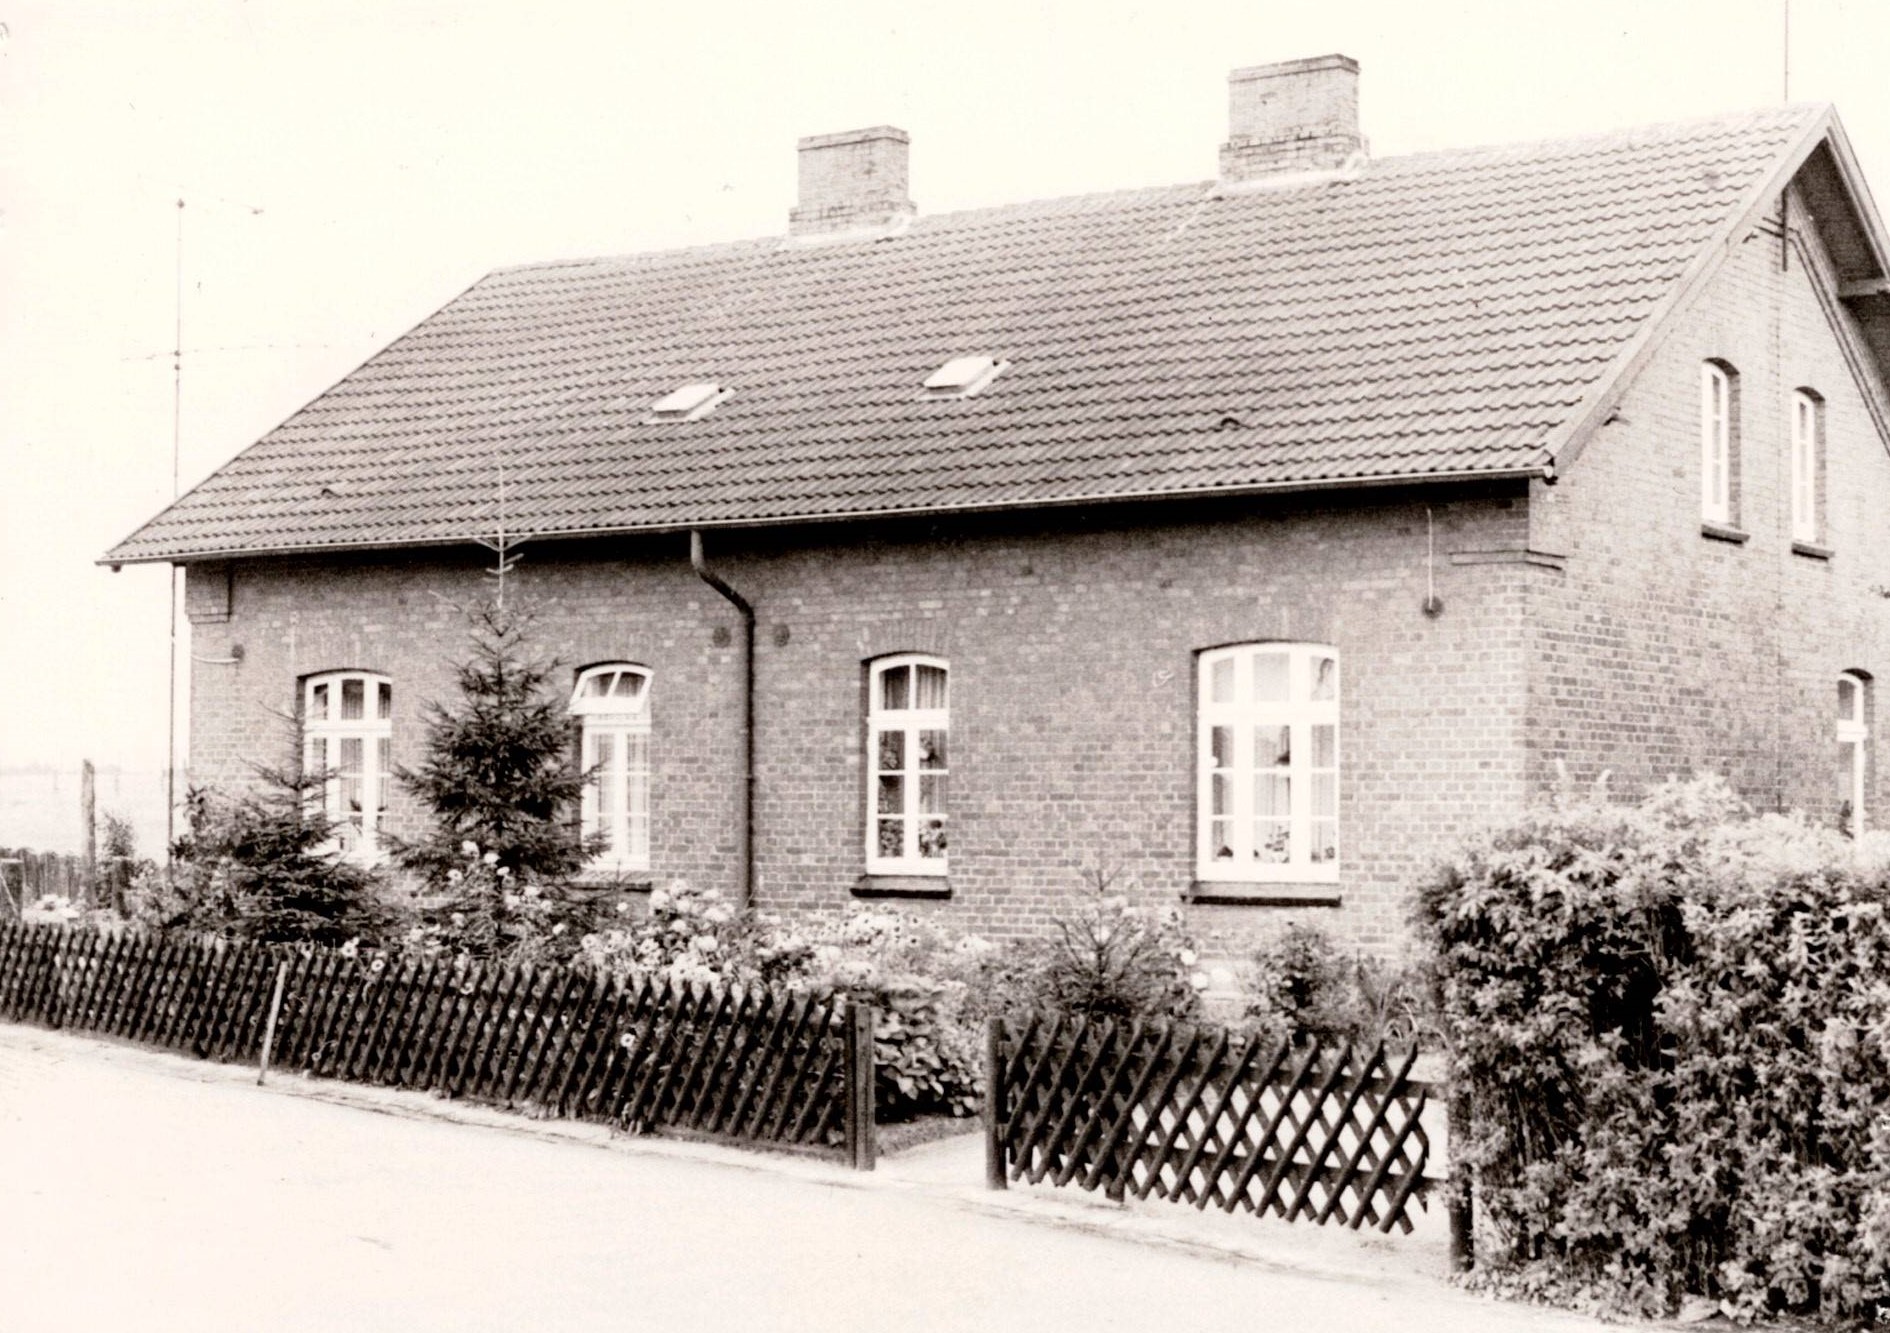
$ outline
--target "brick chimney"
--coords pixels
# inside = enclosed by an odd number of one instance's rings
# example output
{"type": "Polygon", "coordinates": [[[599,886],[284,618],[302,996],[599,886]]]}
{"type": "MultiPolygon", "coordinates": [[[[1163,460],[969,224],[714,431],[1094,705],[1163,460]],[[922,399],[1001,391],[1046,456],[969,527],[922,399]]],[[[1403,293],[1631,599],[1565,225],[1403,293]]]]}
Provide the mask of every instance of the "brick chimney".
{"type": "Polygon", "coordinates": [[[1358,127],[1358,63],[1338,54],[1234,70],[1230,74],[1230,137],[1220,150],[1221,181],[1232,184],[1261,180],[1271,176],[1338,168],[1366,153],[1367,147],[1358,127]]]}
{"type": "Polygon", "coordinates": [[[790,211],[790,235],[796,237],[828,236],[865,231],[883,231],[916,214],[916,207],[908,196],[909,137],[906,132],[888,125],[802,138],[798,143],[799,204],[790,211]]]}

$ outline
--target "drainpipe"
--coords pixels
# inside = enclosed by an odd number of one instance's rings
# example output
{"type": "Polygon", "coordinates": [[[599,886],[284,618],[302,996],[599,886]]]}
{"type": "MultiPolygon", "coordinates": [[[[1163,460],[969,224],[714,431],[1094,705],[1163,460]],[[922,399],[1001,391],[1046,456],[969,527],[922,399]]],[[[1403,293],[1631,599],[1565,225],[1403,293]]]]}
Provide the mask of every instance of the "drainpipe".
{"type": "Polygon", "coordinates": [[[745,776],[740,795],[738,857],[742,868],[738,907],[745,909],[751,905],[754,885],[753,818],[755,779],[754,745],[755,647],[755,618],[752,605],[707,565],[700,530],[690,530],[690,562],[697,575],[737,609],[742,622],[742,678],[743,706],[741,766],[745,776]]]}

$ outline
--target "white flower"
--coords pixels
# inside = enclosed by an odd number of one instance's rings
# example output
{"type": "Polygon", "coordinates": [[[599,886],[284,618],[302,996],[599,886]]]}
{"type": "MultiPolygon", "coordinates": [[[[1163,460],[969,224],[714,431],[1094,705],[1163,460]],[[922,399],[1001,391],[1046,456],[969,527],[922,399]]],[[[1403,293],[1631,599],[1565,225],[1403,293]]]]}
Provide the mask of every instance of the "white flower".
{"type": "Polygon", "coordinates": [[[512,873],[509,867],[499,866],[495,872],[497,876],[502,879],[507,877],[512,873]]]}
{"type": "Polygon", "coordinates": [[[669,893],[661,889],[656,889],[651,892],[649,899],[649,905],[652,912],[665,910],[669,905],[670,901],[669,893]]]}
{"type": "Polygon", "coordinates": [[[484,864],[488,866],[496,866],[499,859],[497,851],[487,851],[482,858],[484,864]]]}
{"type": "Polygon", "coordinates": [[[536,898],[540,896],[542,891],[540,887],[536,884],[526,885],[522,892],[526,898],[536,898]]]}
{"type": "Polygon", "coordinates": [[[448,871],[447,879],[450,884],[457,884],[461,882],[463,878],[462,872],[456,869],[448,871]]]}
{"type": "Polygon", "coordinates": [[[342,957],[353,958],[357,956],[359,942],[357,938],[351,938],[342,945],[339,951],[342,957]]]}
{"type": "Polygon", "coordinates": [[[460,849],[463,854],[469,857],[476,857],[479,853],[479,848],[477,843],[471,840],[467,840],[462,842],[460,849]]]}
{"type": "Polygon", "coordinates": [[[555,936],[559,936],[566,932],[566,923],[562,922],[555,922],[551,929],[551,934],[555,936]]]}
{"type": "Polygon", "coordinates": [[[631,911],[629,902],[620,900],[616,905],[616,911],[620,914],[627,914],[631,911]]]}
{"type": "Polygon", "coordinates": [[[1177,955],[1178,960],[1182,967],[1192,968],[1197,963],[1197,955],[1193,949],[1184,948],[1177,955]]]}
{"type": "Polygon", "coordinates": [[[1192,988],[1196,991],[1205,991],[1211,982],[1207,972],[1197,971],[1190,976],[1189,981],[1192,988]]]}
{"type": "Polygon", "coordinates": [[[700,953],[712,954],[718,951],[720,943],[711,935],[699,935],[690,940],[691,948],[700,953]]]}

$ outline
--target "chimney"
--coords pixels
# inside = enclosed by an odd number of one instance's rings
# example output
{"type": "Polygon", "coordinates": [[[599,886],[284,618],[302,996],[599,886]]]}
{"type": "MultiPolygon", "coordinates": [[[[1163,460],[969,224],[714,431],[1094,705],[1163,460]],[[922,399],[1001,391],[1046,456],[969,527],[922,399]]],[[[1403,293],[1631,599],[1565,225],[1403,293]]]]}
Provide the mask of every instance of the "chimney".
{"type": "Polygon", "coordinates": [[[888,125],[803,138],[798,143],[799,205],[790,211],[790,236],[797,237],[833,236],[866,231],[882,232],[915,215],[916,207],[908,197],[909,137],[906,132],[888,125]]]}
{"type": "Polygon", "coordinates": [[[1221,180],[1235,185],[1285,174],[1336,169],[1365,154],[1367,146],[1358,129],[1358,63],[1349,57],[1337,54],[1235,70],[1230,73],[1230,134],[1220,153],[1221,180]]]}

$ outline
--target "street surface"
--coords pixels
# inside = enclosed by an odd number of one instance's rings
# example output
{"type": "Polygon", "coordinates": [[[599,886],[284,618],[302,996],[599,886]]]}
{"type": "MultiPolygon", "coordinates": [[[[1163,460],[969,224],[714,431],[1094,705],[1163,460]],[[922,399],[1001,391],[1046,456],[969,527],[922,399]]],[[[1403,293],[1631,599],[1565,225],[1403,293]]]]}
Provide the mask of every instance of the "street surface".
{"type": "Polygon", "coordinates": [[[1319,1332],[1601,1329],[1583,1320],[1483,1302],[1451,1290],[1305,1276],[990,1212],[922,1189],[758,1156],[751,1167],[387,1114],[257,1087],[234,1072],[0,1024],[0,1327],[18,1333],[46,1330],[738,1330],[1206,1330],[1222,1326],[1319,1332]]]}

